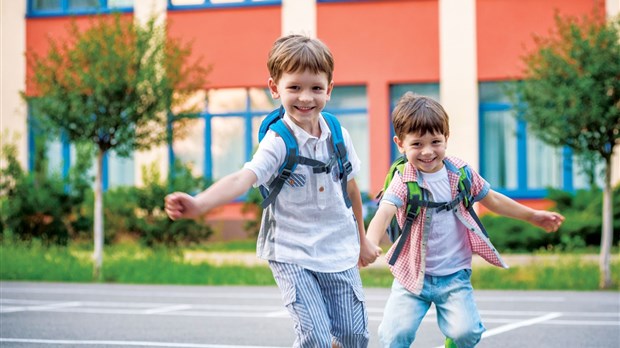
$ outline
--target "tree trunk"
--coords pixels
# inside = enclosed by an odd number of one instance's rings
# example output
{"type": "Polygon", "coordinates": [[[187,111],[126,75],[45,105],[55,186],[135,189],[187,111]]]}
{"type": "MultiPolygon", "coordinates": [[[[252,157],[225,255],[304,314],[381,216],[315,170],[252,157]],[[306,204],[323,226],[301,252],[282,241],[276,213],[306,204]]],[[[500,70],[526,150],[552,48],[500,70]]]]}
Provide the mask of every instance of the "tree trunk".
{"type": "Polygon", "coordinates": [[[602,214],[603,218],[602,225],[602,232],[600,256],[599,266],[600,270],[600,278],[599,287],[602,289],[609,289],[612,285],[610,265],[610,257],[613,235],[613,223],[612,218],[613,216],[611,178],[611,157],[606,158],[605,179],[605,185],[603,195],[603,199],[602,214]]]}
{"type": "Polygon", "coordinates": [[[103,263],[103,245],[104,241],[103,230],[103,209],[102,186],[102,173],[104,152],[100,150],[98,153],[95,179],[94,200],[94,256],[93,254],[94,263],[93,276],[96,281],[103,281],[102,267],[103,263]]]}

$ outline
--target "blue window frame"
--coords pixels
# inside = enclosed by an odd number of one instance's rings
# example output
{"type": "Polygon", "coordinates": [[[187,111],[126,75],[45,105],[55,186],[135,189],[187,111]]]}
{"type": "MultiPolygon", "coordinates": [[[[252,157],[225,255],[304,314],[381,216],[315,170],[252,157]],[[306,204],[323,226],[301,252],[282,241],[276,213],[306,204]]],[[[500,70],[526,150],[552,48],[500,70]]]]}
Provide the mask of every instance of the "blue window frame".
{"type": "Polygon", "coordinates": [[[133,8],[134,0],[28,0],[27,5],[27,17],[43,17],[56,16],[83,15],[104,13],[117,12],[132,12],[133,8]]]}
{"type": "Polygon", "coordinates": [[[256,6],[281,5],[282,1],[280,0],[168,0],[168,10],[185,10],[209,8],[238,7],[256,6]]]}

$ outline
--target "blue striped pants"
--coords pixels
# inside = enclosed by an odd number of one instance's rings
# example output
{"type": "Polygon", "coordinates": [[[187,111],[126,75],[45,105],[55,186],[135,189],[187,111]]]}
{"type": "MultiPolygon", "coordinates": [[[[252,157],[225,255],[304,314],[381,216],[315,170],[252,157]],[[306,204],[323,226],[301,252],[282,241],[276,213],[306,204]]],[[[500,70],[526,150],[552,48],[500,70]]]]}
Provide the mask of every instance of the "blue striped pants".
{"type": "Polygon", "coordinates": [[[324,273],[311,271],[294,264],[269,261],[270,268],[281,292],[284,303],[293,320],[296,334],[296,340],[293,347],[310,348],[331,348],[333,343],[338,346],[345,348],[364,348],[368,346],[369,335],[368,326],[368,318],[359,270],[356,266],[346,271],[331,273],[324,273]]]}

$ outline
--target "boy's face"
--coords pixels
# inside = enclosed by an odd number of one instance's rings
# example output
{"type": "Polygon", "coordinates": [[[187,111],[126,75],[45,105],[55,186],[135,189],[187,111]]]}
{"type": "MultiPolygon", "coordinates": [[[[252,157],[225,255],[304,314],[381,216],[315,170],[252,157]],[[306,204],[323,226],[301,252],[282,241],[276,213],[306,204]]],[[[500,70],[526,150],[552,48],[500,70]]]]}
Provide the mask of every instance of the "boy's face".
{"type": "Polygon", "coordinates": [[[318,122],[318,118],[321,112],[330,98],[333,87],[333,82],[327,80],[327,73],[322,73],[316,74],[307,70],[305,71],[290,73],[283,73],[280,79],[277,83],[270,77],[268,84],[271,94],[274,99],[281,99],[281,102],[287,113],[297,125],[311,124],[318,122]]]}
{"type": "Polygon", "coordinates": [[[436,133],[428,133],[421,135],[418,133],[409,133],[402,140],[395,136],[394,140],[400,152],[406,155],[408,161],[419,170],[426,173],[433,173],[439,171],[443,166],[443,161],[447,147],[447,137],[442,134],[436,133]]]}

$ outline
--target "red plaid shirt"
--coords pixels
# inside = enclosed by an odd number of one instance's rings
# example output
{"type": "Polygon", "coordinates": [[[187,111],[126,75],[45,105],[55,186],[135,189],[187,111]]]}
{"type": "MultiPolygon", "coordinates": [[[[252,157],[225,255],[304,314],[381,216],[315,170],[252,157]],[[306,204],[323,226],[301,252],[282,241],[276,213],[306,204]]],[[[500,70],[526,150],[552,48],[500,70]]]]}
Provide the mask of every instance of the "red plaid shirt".
{"type": "MultiPolygon", "coordinates": [[[[413,223],[411,233],[394,265],[390,267],[392,274],[405,288],[416,294],[420,293],[423,286],[425,270],[426,248],[431,222],[431,214],[427,218],[426,208],[422,208],[419,215],[413,223]]],[[[508,268],[490,241],[483,233],[463,204],[459,204],[455,212],[457,217],[466,227],[472,252],[479,255],[488,262],[499,267],[508,268]]],[[[428,189],[418,172],[411,164],[407,163],[402,178],[396,174],[382,199],[395,203],[398,208],[396,216],[400,226],[404,226],[405,216],[405,203],[407,199],[407,186],[404,182],[416,181],[422,189],[428,189]]],[[[458,158],[446,157],[444,161],[450,182],[452,198],[456,198],[459,179],[459,169],[467,164],[458,158]]],[[[476,172],[471,169],[471,195],[478,201],[486,196],[491,186],[476,172]]],[[[389,260],[395,248],[396,241],[385,256],[389,260]]]]}

